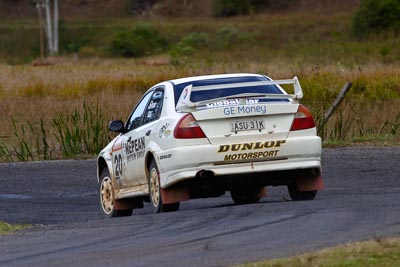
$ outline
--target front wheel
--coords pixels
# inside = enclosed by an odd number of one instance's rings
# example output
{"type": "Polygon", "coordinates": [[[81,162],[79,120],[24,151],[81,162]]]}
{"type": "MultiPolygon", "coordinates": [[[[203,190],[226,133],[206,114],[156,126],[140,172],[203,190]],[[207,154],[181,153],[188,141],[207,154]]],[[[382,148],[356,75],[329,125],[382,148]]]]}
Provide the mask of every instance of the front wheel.
{"type": "Polygon", "coordinates": [[[162,203],[161,192],[159,173],[156,164],[154,160],[150,163],[149,170],[149,187],[150,199],[152,204],[153,210],[156,213],[175,211],[179,209],[180,204],[178,201],[177,203],[165,204],[162,203]]]}
{"type": "Polygon", "coordinates": [[[313,200],[315,199],[317,192],[316,190],[308,191],[300,191],[297,186],[297,185],[293,184],[295,185],[288,185],[288,191],[290,196],[293,201],[298,201],[313,200]]]}
{"type": "Polygon", "coordinates": [[[99,189],[99,199],[101,211],[103,216],[111,218],[111,217],[115,217],[130,216],[132,213],[132,209],[122,210],[116,210],[115,207],[114,190],[113,185],[108,169],[104,169],[101,174],[100,178],[99,189]]]}

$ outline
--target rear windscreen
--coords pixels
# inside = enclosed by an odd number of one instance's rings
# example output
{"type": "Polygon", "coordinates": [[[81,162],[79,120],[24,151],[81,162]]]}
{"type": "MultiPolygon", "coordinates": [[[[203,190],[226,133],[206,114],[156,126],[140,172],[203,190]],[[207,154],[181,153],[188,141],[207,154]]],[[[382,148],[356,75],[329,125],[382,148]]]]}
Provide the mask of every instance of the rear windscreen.
{"type": "MultiPolygon", "coordinates": [[[[192,102],[197,102],[212,99],[247,93],[274,94],[283,94],[281,90],[275,85],[263,85],[261,86],[255,86],[232,88],[214,89],[210,90],[192,91],[190,98],[192,102]]],[[[175,106],[182,92],[185,87],[191,84],[194,86],[192,87],[201,86],[214,85],[236,83],[253,82],[262,81],[269,81],[269,79],[265,77],[255,76],[248,76],[244,77],[225,78],[195,81],[174,85],[175,93],[175,106]]],[[[284,102],[290,101],[287,99],[261,99],[257,102],[269,102],[273,101],[284,102]]]]}

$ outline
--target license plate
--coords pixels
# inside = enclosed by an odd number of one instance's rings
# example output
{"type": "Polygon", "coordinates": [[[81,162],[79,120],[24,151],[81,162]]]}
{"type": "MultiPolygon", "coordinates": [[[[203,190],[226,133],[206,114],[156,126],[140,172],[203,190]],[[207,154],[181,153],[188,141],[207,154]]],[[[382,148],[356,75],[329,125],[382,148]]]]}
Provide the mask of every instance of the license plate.
{"type": "Polygon", "coordinates": [[[231,125],[231,132],[245,131],[252,130],[260,130],[265,129],[265,127],[264,120],[250,120],[248,121],[240,121],[232,122],[231,125]]]}

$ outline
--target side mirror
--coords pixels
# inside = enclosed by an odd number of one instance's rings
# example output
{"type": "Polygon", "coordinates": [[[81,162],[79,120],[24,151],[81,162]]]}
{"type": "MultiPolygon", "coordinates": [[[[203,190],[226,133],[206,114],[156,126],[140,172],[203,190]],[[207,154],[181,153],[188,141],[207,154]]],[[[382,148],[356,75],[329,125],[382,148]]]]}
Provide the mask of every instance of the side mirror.
{"type": "Polygon", "coordinates": [[[117,120],[115,121],[111,121],[109,124],[109,131],[120,133],[124,132],[125,131],[124,124],[121,120],[117,120]]]}

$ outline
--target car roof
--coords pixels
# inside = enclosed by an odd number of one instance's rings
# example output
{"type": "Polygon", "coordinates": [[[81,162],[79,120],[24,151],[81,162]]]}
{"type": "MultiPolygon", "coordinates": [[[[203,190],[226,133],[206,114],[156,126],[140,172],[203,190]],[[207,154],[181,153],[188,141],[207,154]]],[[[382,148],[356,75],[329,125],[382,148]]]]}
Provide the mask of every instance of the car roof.
{"type": "MultiPolygon", "coordinates": [[[[197,76],[182,78],[175,79],[170,81],[172,84],[177,85],[184,83],[188,83],[196,81],[211,80],[216,79],[233,78],[237,78],[244,77],[242,78],[249,77],[266,77],[266,76],[258,74],[246,73],[235,73],[233,74],[227,74],[209,75],[197,76]]],[[[268,79],[270,79],[269,76],[268,79]]]]}

